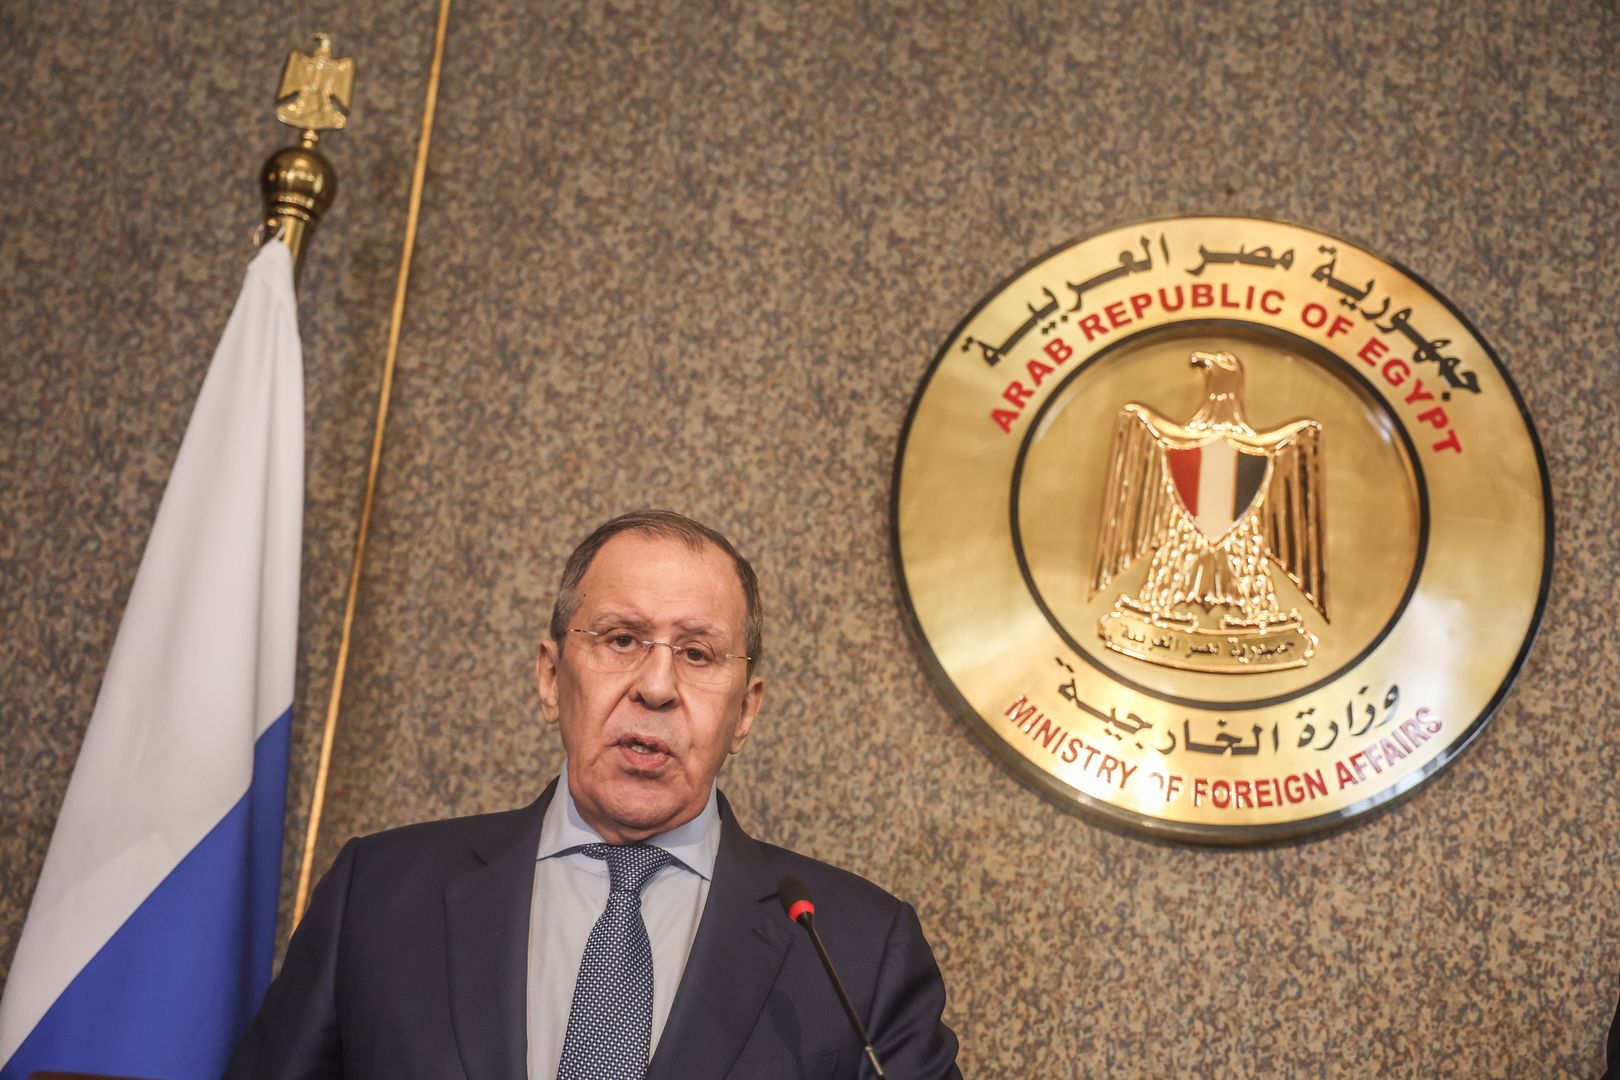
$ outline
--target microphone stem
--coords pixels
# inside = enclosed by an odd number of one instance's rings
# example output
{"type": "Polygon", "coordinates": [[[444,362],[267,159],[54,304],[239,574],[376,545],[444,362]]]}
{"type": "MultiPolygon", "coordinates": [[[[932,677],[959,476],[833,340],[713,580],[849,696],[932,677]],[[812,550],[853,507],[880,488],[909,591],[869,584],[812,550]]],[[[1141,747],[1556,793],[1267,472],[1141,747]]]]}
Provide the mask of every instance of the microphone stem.
{"type": "Polygon", "coordinates": [[[878,1080],[887,1080],[887,1075],[878,1059],[869,1037],[835,970],[829,955],[814,925],[813,916],[807,912],[798,919],[806,930],[829,976],[830,980],[852,1026],[862,1042],[865,1055],[871,1064],[878,1080]]]}

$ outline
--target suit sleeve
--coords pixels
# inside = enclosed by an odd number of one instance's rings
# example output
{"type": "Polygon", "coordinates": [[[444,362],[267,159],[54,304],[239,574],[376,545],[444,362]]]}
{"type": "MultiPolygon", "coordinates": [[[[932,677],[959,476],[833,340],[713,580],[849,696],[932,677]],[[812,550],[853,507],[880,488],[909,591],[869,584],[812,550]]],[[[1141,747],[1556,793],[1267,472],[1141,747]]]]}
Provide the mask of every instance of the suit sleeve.
{"type": "Polygon", "coordinates": [[[323,1080],[343,1077],[336,1003],[336,983],[341,932],[355,860],[355,840],[346,844],[315,889],[309,907],[290,942],[283,966],[268,990],[262,1006],[242,1038],[225,1075],[225,1080],[323,1080]]]}
{"type": "MultiPolygon", "coordinates": [[[[959,1043],[943,1019],[946,993],[941,973],[926,939],[913,906],[902,902],[891,923],[877,980],[867,1030],[887,1074],[909,1080],[962,1079],[955,1061],[959,1043]]],[[[862,1076],[870,1075],[863,1066],[862,1076]]]]}

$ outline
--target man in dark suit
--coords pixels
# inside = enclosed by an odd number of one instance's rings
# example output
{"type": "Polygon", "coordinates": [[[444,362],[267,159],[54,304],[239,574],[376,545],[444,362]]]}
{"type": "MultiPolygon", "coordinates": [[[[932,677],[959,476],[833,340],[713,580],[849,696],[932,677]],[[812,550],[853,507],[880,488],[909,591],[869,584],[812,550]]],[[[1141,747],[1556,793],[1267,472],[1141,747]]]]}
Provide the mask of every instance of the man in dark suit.
{"type": "Polygon", "coordinates": [[[565,772],[530,807],[505,813],[413,826],[349,842],[319,886],[261,1010],[239,1048],[227,1077],[530,1078],[855,1078],[872,1072],[811,944],[778,905],[778,884],[787,873],[804,880],[824,917],[824,941],[888,1073],[897,1080],[956,1076],[956,1039],[942,1021],[944,986],[913,909],[856,876],[746,836],[713,783],[726,757],[741,750],[760,708],[764,685],[754,671],[763,629],[754,572],[721,535],[679,515],[646,510],[599,527],[570,557],[537,666],[542,716],[560,730],[566,754],[565,772]]]}

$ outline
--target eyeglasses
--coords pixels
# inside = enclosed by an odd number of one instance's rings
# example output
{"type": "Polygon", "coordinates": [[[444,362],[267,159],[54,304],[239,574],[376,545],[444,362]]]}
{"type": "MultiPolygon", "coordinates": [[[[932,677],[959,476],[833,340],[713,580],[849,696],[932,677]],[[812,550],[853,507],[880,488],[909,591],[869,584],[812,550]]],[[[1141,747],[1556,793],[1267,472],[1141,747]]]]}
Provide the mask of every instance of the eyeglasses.
{"type": "Polygon", "coordinates": [[[712,645],[701,640],[671,642],[643,639],[630,631],[622,629],[599,631],[571,628],[566,632],[586,636],[584,655],[587,665],[594,670],[606,673],[622,673],[636,669],[645,661],[655,646],[663,646],[670,650],[678,678],[696,685],[713,686],[724,685],[731,679],[726,660],[750,661],[752,657],[720,652],[712,645]]]}

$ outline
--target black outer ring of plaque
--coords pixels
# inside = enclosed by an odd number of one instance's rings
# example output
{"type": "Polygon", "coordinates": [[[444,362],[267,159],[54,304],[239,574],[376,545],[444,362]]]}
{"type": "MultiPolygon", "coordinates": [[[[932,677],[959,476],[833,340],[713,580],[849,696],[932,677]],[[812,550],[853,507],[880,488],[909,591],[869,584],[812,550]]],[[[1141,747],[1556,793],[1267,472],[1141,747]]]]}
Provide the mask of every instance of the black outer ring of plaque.
{"type": "Polygon", "coordinates": [[[1429,498],[1425,472],[1409,433],[1366,376],[1325,348],[1286,330],[1244,320],[1211,318],[1165,324],[1124,337],[1100,349],[1062,379],[1031,416],[1017,453],[1010,483],[1009,513],[1014,555],[1029,594],[1053,630],[1080,657],[1111,680],[1147,696],[1172,704],[1221,711],[1241,712],[1277,705],[1314,691],[1336,680],[1347,670],[1361,663],[1383,642],[1404,613],[1420,581],[1426,559],[1430,528],[1429,498]],[[1419,514],[1416,555],[1405,589],[1388,620],[1356,656],[1323,677],[1296,690],[1266,698],[1226,701],[1181,697],[1155,689],[1102,664],[1072,636],[1051,611],[1034,580],[1024,552],[1019,521],[1021,475],[1035,433],[1044,415],[1057,401],[1064,387],[1113,352],[1151,338],[1175,337],[1203,330],[1219,331],[1233,328],[1249,331],[1251,335],[1284,339],[1308,356],[1324,354],[1365,389],[1369,398],[1385,411],[1405,450],[1417,485],[1419,514]]]}
{"type": "Polygon", "coordinates": [[[1080,814],[1100,825],[1146,839],[1229,847],[1288,842],[1368,820],[1406,800],[1469,747],[1500,708],[1520,674],[1538,636],[1549,595],[1554,559],[1555,514],[1545,453],[1520,391],[1491,345],[1465,314],[1412,269],[1371,247],[1315,228],[1287,221],[1230,214],[1205,213],[1164,216],[1125,223],[1065,241],[1025,262],[997,284],[954,326],[923,374],[909,405],[898,436],[890,487],[890,552],[903,622],[933,686],[949,710],[963,720],[992,756],[1021,783],[1033,787],[1065,809],[1080,814]],[[1535,456],[1544,512],[1542,575],[1533,612],[1522,644],[1498,687],[1477,718],[1400,788],[1390,788],[1336,811],[1287,823],[1251,826],[1209,825],[1171,821],[1140,814],[1096,799],[1027,766],[962,695],[935,655],[913,607],[900,550],[899,489],[907,442],[921,402],[949,348],[978,313],[1023,274],[1068,249],[1106,232],[1200,218],[1287,225],[1352,245],[1410,277],[1466,327],[1496,369],[1521,416],[1535,456]]]}

